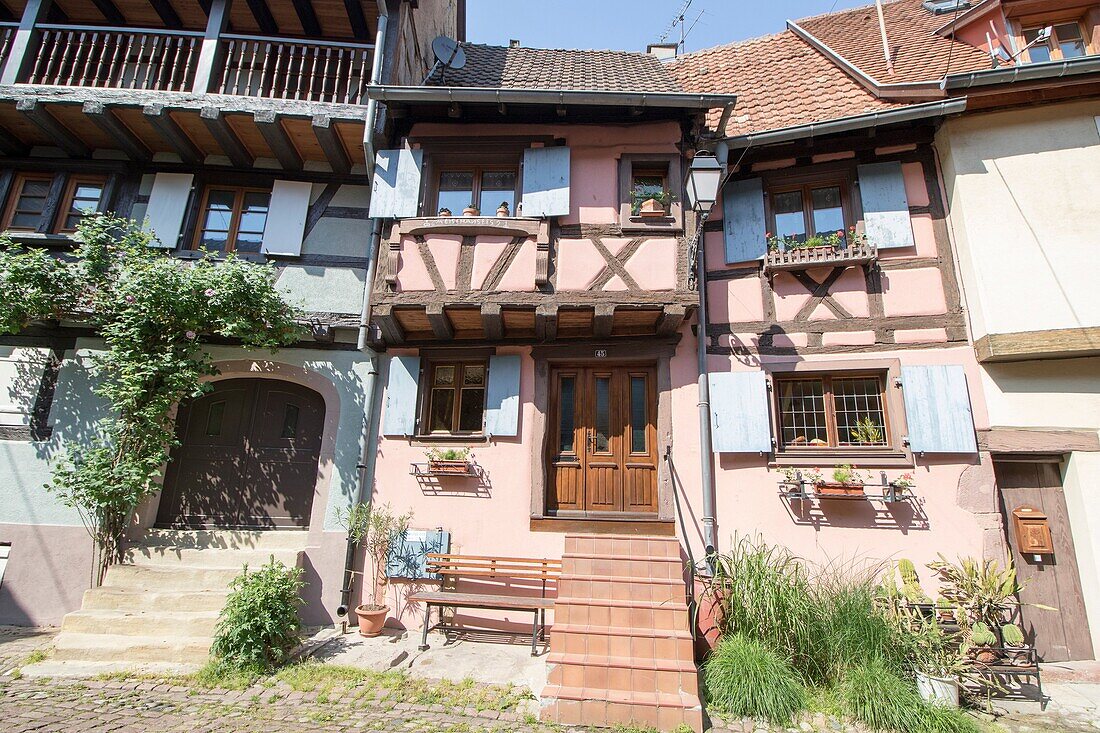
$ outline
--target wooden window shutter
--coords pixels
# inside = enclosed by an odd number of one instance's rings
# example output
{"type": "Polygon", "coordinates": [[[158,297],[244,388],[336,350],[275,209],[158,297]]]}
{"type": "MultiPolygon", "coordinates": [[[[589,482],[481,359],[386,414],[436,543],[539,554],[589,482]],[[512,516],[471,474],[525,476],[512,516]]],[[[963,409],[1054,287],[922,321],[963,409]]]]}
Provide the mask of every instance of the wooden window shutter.
{"type": "Polygon", "coordinates": [[[190,174],[170,173],[156,173],[146,212],[147,225],[146,229],[156,236],[150,246],[175,249],[178,245],[190,197],[194,176],[190,174]]]}
{"type": "Polygon", "coordinates": [[[712,436],[712,448],[715,453],[737,453],[772,452],[770,412],[766,376],[761,371],[713,373],[709,375],[712,436]]]}
{"type": "Polygon", "coordinates": [[[767,251],[766,239],[767,229],[765,217],[763,185],[760,177],[733,181],[726,185],[723,192],[723,205],[725,256],[727,264],[752,261],[762,259],[767,251]]]}
{"type": "Polygon", "coordinates": [[[524,151],[522,181],[522,215],[528,217],[567,216],[570,212],[570,147],[545,147],[543,148],[529,148],[524,151]]]}
{"type": "Polygon", "coordinates": [[[864,212],[865,230],[869,243],[880,249],[911,247],[915,244],[901,162],[884,162],[858,166],[859,187],[864,212]]]}
{"type": "Polygon", "coordinates": [[[373,218],[388,218],[395,219],[413,217],[418,215],[423,163],[423,150],[395,149],[378,151],[376,158],[372,184],[369,216],[373,218]]]}
{"type": "Polygon", "coordinates": [[[387,436],[402,436],[415,434],[418,384],[420,371],[420,358],[416,356],[398,356],[390,358],[383,426],[383,434],[387,436]]]}
{"type": "Polygon", "coordinates": [[[906,366],[901,369],[902,388],[908,426],[908,442],[913,452],[946,453],[977,453],[977,447],[973,417],[964,369],[961,365],[937,365],[933,366],[906,366]]]}
{"type": "Polygon", "coordinates": [[[440,528],[435,530],[407,530],[402,537],[392,544],[388,552],[386,569],[388,577],[415,580],[438,578],[438,575],[427,571],[427,554],[432,553],[450,553],[450,533],[440,528]]]}
{"type": "Polygon", "coordinates": [[[296,256],[300,255],[305,233],[305,228],[312,191],[312,184],[306,182],[276,180],[273,185],[261,247],[262,253],[296,256]]]}
{"type": "Polygon", "coordinates": [[[489,357],[489,366],[484,429],[485,434],[500,437],[513,437],[518,435],[519,427],[521,362],[519,355],[501,355],[489,357]]]}

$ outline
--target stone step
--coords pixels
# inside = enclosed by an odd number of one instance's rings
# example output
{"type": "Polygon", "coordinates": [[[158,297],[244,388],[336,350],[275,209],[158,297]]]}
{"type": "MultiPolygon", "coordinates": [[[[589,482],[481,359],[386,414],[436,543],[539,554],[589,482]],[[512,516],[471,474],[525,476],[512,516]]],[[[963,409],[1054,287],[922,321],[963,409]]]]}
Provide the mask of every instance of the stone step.
{"type": "Polygon", "coordinates": [[[652,578],[624,578],[599,576],[573,575],[560,579],[558,586],[558,596],[620,600],[636,600],[666,603],[686,601],[686,587],[682,579],[652,578]]]}
{"type": "Polygon", "coordinates": [[[219,611],[224,607],[228,594],[228,590],[212,591],[173,591],[161,592],[113,587],[100,587],[86,590],[83,597],[82,610],[117,610],[134,612],[169,609],[180,612],[195,611],[219,611]]]}
{"type": "Polygon", "coordinates": [[[127,549],[127,562],[136,565],[186,565],[198,567],[242,569],[246,563],[250,569],[255,569],[267,563],[273,558],[289,567],[298,566],[303,554],[301,550],[285,549],[244,550],[240,549],[182,548],[166,546],[148,546],[138,545],[127,549]]]}
{"type": "Polygon", "coordinates": [[[136,636],[105,634],[88,634],[63,632],[57,636],[51,659],[57,661],[95,662],[100,661],[117,662],[121,660],[136,663],[148,662],[186,664],[203,664],[209,660],[210,638],[190,637],[136,636]]]}
{"type": "Polygon", "coordinates": [[[685,565],[678,559],[656,556],[639,556],[615,557],[591,554],[593,555],[567,555],[562,557],[562,574],[564,578],[579,576],[597,576],[609,579],[660,579],[684,581],[685,565]]]}
{"type": "Polygon", "coordinates": [[[604,627],[555,623],[552,628],[551,641],[551,653],[609,655],[619,657],[650,658],[656,660],[693,660],[693,642],[690,632],[685,629],[660,630],[652,628],[636,628],[628,626],[604,627]]]}
{"type": "Polygon", "coordinates": [[[650,727],[665,731],[672,731],[685,724],[694,731],[702,731],[702,709],[697,697],[686,694],[643,693],[638,691],[596,690],[583,687],[548,685],[542,699],[550,701],[542,709],[542,720],[551,720],[563,725],[600,725],[612,727],[650,727]]]}
{"type": "Polygon", "coordinates": [[[555,684],[566,687],[582,687],[593,690],[646,691],[655,690],[660,693],[698,695],[698,673],[694,663],[674,660],[586,654],[578,655],[551,653],[546,660],[549,666],[548,684],[555,684]]]}
{"type": "Polygon", "coordinates": [[[95,610],[82,609],[65,615],[61,628],[62,632],[85,634],[174,638],[200,637],[207,638],[213,636],[218,617],[218,611],[203,611],[189,612],[168,608],[160,610],[139,611],[95,610]]]}
{"type": "Polygon", "coordinates": [[[199,548],[222,549],[264,550],[302,550],[307,546],[308,530],[181,530],[150,528],[134,543],[152,547],[199,548]]]}
{"type": "Polygon", "coordinates": [[[168,566],[146,565],[123,565],[109,567],[102,586],[106,587],[158,592],[184,591],[225,590],[236,576],[240,574],[240,568],[213,568],[176,565],[168,566]]]}
{"type": "Polygon", "coordinates": [[[665,631],[670,631],[688,628],[688,611],[685,603],[583,598],[559,598],[555,600],[554,617],[555,624],[586,625],[597,627],[620,627],[649,628],[665,631]]]}
{"type": "Polygon", "coordinates": [[[681,556],[680,541],[674,537],[642,537],[626,535],[607,535],[593,536],[567,536],[565,542],[565,556],[591,556],[596,555],[615,558],[642,557],[659,557],[680,560],[681,556]]]}

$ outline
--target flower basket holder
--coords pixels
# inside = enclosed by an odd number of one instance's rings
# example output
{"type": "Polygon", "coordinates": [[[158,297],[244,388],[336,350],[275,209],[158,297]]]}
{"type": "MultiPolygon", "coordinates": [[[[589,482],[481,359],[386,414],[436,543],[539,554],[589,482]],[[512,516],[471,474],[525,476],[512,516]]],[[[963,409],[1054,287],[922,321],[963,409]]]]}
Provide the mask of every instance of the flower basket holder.
{"type": "Polygon", "coordinates": [[[437,460],[433,459],[428,461],[428,472],[434,475],[470,475],[470,464],[468,460],[445,460],[441,459],[437,460]]]}
{"type": "Polygon", "coordinates": [[[869,265],[877,260],[877,248],[874,244],[864,243],[841,248],[830,246],[807,247],[769,250],[764,258],[764,271],[768,273],[804,270],[817,267],[860,266],[869,265]]]}
{"type": "Polygon", "coordinates": [[[846,498],[851,497],[863,497],[865,494],[863,482],[828,482],[822,481],[814,485],[815,491],[819,497],[823,498],[842,497],[846,498]]]}
{"type": "Polygon", "coordinates": [[[802,478],[800,473],[795,480],[782,480],[779,485],[779,495],[790,501],[850,500],[889,504],[913,501],[917,498],[913,491],[913,486],[900,486],[893,482],[887,480],[885,472],[879,472],[879,483],[812,482],[802,478]]]}

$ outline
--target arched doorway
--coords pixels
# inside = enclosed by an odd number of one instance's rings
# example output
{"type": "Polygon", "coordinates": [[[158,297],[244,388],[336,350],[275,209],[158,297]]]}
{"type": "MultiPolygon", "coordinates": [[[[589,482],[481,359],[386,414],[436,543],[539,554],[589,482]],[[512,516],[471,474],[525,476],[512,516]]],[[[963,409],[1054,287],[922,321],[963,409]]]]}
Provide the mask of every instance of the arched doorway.
{"type": "Polygon", "coordinates": [[[180,408],[177,420],[177,437],[180,443],[171,453],[157,515],[157,526],[200,528],[206,527],[245,528],[308,527],[318,473],[318,464],[325,418],[325,402],[319,393],[297,384],[280,380],[241,378],[216,381],[212,390],[180,408]]]}

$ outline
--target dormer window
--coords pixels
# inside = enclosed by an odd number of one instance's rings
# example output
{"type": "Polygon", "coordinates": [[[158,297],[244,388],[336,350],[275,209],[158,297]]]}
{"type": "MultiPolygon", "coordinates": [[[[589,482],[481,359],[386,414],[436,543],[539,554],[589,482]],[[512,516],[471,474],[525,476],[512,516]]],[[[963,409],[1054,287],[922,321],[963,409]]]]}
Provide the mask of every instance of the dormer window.
{"type": "Polygon", "coordinates": [[[1036,63],[1069,59],[1082,57],[1088,54],[1088,45],[1080,23],[1076,22],[1066,22],[1048,26],[1025,28],[1022,32],[1023,43],[1028,49],[1027,53],[1029,62],[1036,63]],[[1046,38],[1045,27],[1051,27],[1051,34],[1046,38]]]}

